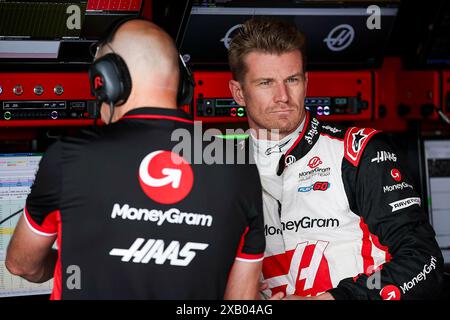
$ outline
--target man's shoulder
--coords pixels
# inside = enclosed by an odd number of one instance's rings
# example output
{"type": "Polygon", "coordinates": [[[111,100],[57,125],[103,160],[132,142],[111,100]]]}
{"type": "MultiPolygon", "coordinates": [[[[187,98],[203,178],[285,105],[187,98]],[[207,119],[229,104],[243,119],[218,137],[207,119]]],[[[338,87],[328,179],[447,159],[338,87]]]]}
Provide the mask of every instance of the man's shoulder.
{"type": "MultiPolygon", "coordinates": [[[[202,162],[208,164],[227,164],[229,168],[239,169],[247,165],[256,163],[252,161],[253,155],[251,151],[251,143],[248,137],[238,138],[232,137],[216,136],[210,141],[202,141],[202,162]]],[[[194,152],[200,150],[195,150],[194,146],[194,152]]]]}
{"type": "Polygon", "coordinates": [[[81,129],[75,133],[70,135],[64,136],[60,139],[63,146],[66,147],[86,147],[92,145],[96,145],[104,143],[107,143],[111,141],[116,142],[120,142],[120,138],[134,133],[133,129],[125,127],[122,123],[118,123],[113,125],[96,126],[88,127],[81,129]]]}
{"type": "Polygon", "coordinates": [[[66,135],[61,137],[58,142],[63,148],[70,147],[74,148],[75,147],[80,147],[85,146],[99,139],[103,136],[104,128],[98,127],[90,127],[88,128],[84,128],[70,135],[66,135]]]}
{"type": "Polygon", "coordinates": [[[367,127],[348,126],[326,123],[320,123],[320,134],[330,139],[341,141],[344,149],[344,157],[353,167],[358,167],[364,154],[370,153],[386,146],[389,142],[385,134],[384,134],[379,130],[367,127]]]}
{"type": "Polygon", "coordinates": [[[222,179],[229,181],[234,180],[239,181],[239,183],[244,184],[248,182],[252,183],[257,179],[259,180],[258,172],[251,149],[251,141],[247,138],[214,137],[213,141],[207,142],[203,141],[202,150],[196,150],[193,147],[193,152],[202,152],[200,159],[200,155],[194,156],[194,160],[201,160],[199,164],[203,167],[209,168],[214,171],[214,176],[222,175],[222,179]]]}
{"type": "Polygon", "coordinates": [[[342,125],[338,124],[329,123],[325,122],[321,122],[320,125],[320,134],[323,135],[327,136],[333,139],[344,140],[345,135],[348,128],[342,125]]]}
{"type": "Polygon", "coordinates": [[[352,166],[357,167],[361,164],[362,159],[373,155],[380,151],[391,151],[392,149],[389,137],[381,131],[373,128],[361,127],[347,127],[343,136],[344,157],[352,166]]]}

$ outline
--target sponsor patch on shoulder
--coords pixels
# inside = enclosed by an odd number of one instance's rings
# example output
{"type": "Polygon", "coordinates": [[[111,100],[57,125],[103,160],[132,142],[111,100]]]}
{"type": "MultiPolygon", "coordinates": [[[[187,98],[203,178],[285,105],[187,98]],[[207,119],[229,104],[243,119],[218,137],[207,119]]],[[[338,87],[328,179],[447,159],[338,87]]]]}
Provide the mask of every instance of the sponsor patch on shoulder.
{"type": "Polygon", "coordinates": [[[348,129],[345,135],[344,145],[345,147],[345,158],[355,166],[358,165],[362,154],[366,146],[369,141],[375,134],[380,131],[374,129],[368,128],[361,128],[353,127],[348,129]]]}
{"type": "Polygon", "coordinates": [[[397,201],[388,204],[392,207],[392,212],[395,212],[411,206],[414,205],[421,205],[421,199],[417,197],[410,197],[412,198],[408,198],[397,201]]]}
{"type": "Polygon", "coordinates": [[[342,130],[335,127],[333,127],[329,125],[326,125],[322,126],[322,128],[327,130],[333,133],[340,133],[342,130]]]}

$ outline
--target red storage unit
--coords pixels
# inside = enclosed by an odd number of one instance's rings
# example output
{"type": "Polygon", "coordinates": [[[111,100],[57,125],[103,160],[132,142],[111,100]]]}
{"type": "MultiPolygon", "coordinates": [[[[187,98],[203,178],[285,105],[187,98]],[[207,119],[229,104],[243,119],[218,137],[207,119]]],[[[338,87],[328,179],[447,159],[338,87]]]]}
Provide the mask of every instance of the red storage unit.
{"type": "Polygon", "coordinates": [[[397,112],[399,116],[409,119],[420,119],[424,118],[431,119],[437,119],[438,117],[435,108],[440,106],[440,76],[438,71],[401,71],[398,76],[397,112]]]}

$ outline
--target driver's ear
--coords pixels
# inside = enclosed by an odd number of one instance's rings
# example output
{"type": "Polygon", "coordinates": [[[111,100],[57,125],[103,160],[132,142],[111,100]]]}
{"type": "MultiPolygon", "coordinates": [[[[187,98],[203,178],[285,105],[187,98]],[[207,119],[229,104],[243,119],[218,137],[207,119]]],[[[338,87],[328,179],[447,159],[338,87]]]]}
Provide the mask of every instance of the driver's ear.
{"type": "Polygon", "coordinates": [[[306,96],[308,84],[308,72],[305,72],[305,76],[304,74],[305,80],[305,96],[306,96]]]}
{"type": "Polygon", "coordinates": [[[243,92],[242,86],[240,82],[235,80],[230,80],[229,83],[229,88],[234,99],[240,106],[245,106],[245,102],[243,92]]]}

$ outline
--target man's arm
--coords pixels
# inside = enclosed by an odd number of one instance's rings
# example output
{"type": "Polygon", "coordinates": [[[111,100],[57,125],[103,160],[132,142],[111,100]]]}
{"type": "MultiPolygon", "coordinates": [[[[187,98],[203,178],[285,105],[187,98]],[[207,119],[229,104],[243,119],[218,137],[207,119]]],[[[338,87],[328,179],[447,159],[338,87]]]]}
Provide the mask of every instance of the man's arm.
{"type": "Polygon", "coordinates": [[[21,216],[15,230],[7,250],[7,254],[5,263],[7,268],[12,274],[20,276],[31,282],[44,282],[52,278],[57,258],[57,251],[51,248],[57,235],[46,236],[37,234],[29,228],[23,216],[21,216]]]}
{"type": "Polygon", "coordinates": [[[262,271],[262,263],[264,256],[265,245],[264,224],[262,201],[262,190],[259,175],[255,165],[249,165],[238,168],[242,168],[241,172],[236,173],[236,177],[240,180],[239,184],[242,189],[240,193],[239,206],[245,215],[247,221],[247,225],[243,233],[236,253],[236,257],[230,272],[225,292],[224,298],[228,300],[235,299],[239,300],[246,299],[259,299],[259,282],[262,271]]]}
{"type": "Polygon", "coordinates": [[[19,220],[7,250],[6,266],[11,273],[21,276],[32,282],[43,282],[52,278],[57,258],[57,251],[51,249],[57,235],[59,216],[59,203],[61,188],[61,143],[58,141],[51,145],[48,149],[40,162],[38,171],[30,193],[27,198],[23,214],[19,220]]]}
{"type": "MultiPolygon", "coordinates": [[[[435,239],[435,234],[422,207],[426,205],[415,191],[401,163],[397,153],[383,135],[377,134],[367,145],[359,164],[355,166],[344,160],[343,171],[346,170],[344,185],[349,196],[350,206],[353,212],[360,215],[362,228],[366,225],[370,241],[377,247],[386,251],[386,261],[370,279],[371,270],[367,270],[359,276],[342,280],[337,287],[329,291],[336,299],[428,299],[439,294],[442,278],[442,268],[443,262],[442,255],[435,239]]],[[[366,252],[365,260],[370,261],[373,256],[366,252]]]]}
{"type": "Polygon", "coordinates": [[[247,262],[236,260],[235,261],[230,272],[225,292],[224,299],[229,300],[241,300],[258,299],[259,297],[258,286],[259,288],[259,277],[261,272],[262,266],[262,261],[254,262],[247,262]]]}

